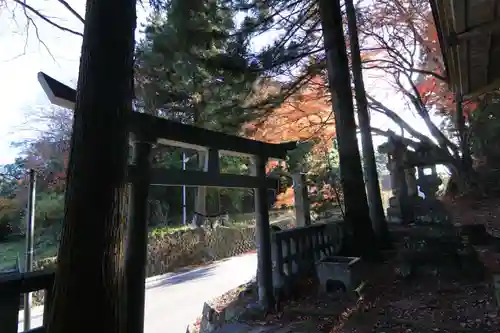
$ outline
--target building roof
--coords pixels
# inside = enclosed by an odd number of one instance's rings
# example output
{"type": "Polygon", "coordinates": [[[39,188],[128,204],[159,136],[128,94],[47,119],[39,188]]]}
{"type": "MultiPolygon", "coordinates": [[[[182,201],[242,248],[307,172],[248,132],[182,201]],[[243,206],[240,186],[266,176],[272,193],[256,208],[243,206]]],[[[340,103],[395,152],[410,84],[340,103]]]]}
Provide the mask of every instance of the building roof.
{"type": "Polygon", "coordinates": [[[433,15],[435,21],[444,61],[446,67],[448,82],[453,90],[460,93],[467,99],[495,89],[500,88],[500,61],[496,60],[500,58],[500,0],[430,0],[433,15]]]}

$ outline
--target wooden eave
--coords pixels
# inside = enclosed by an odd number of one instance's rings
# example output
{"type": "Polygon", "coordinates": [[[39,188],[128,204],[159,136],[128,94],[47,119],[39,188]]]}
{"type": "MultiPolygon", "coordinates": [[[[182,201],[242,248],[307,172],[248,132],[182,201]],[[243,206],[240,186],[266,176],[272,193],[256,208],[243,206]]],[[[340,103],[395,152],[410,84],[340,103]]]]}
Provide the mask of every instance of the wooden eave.
{"type": "Polygon", "coordinates": [[[431,7],[437,30],[448,80],[453,91],[461,94],[465,100],[493,90],[500,88],[500,61],[495,59],[500,59],[500,0],[430,0],[431,7]]]}

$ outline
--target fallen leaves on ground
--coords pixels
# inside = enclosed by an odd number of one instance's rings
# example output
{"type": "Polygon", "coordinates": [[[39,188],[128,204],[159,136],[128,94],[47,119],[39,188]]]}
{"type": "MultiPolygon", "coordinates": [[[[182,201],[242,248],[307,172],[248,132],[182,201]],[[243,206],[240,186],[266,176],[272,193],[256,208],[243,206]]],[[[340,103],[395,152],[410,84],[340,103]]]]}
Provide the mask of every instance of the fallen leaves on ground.
{"type": "Polygon", "coordinates": [[[220,296],[207,302],[214,309],[219,312],[226,307],[231,303],[235,302],[241,299],[242,304],[243,303],[248,301],[248,298],[242,299],[241,298],[253,292],[252,288],[253,283],[250,282],[233,289],[232,289],[220,296]]]}
{"type": "MultiPolygon", "coordinates": [[[[361,298],[354,298],[352,294],[341,293],[328,295],[318,292],[318,287],[312,280],[304,281],[299,288],[299,294],[296,298],[281,300],[281,311],[269,314],[265,317],[247,318],[241,321],[253,327],[262,327],[261,332],[272,333],[308,332],[349,333],[411,333],[460,332],[481,333],[498,332],[500,325],[500,314],[496,305],[489,274],[485,280],[474,284],[461,279],[458,275],[454,281],[437,276],[423,275],[415,277],[408,281],[400,280],[395,273],[395,262],[390,259],[387,263],[374,265],[368,278],[368,283],[361,298]]],[[[462,202],[448,202],[450,210],[454,212],[454,222],[458,224],[483,223],[494,236],[500,236],[500,221],[495,217],[500,216],[500,205],[497,199],[467,205],[462,202]]],[[[500,268],[500,255],[486,249],[479,249],[479,256],[490,272],[500,268]]],[[[233,290],[213,302],[218,309],[239,298],[239,294],[233,290]]]]}
{"type": "Polygon", "coordinates": [[[356,299],[346,294],[326,295],[317,292],[317,287],[313,284],[308,287],[303,286],[302,296],[297,299],[285,301],[281,312],[268,315],[265,319],[253,320],[246,320],[245,323],[255,326],[267,326],[280,327],[265,332],[273,333],[290,332],[371,333],[390,333],[413,332],[417,333],[438,332],[497,332],[500,325],[500,316],[497,311],[490,286],[487,281],[475,284],[468,284],[458,281],[450,281],[435,277],[424,276],[408,281],[399,280],[395,275],[393,263],[389,262],[376,267],[362,298],[356,299]]]}

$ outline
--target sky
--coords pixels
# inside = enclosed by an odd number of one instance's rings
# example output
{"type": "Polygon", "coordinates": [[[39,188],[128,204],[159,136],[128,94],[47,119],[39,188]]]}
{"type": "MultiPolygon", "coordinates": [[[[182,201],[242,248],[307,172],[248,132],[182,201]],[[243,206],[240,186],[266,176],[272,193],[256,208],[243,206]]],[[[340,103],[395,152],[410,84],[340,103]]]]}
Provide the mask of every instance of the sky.
{"type": "MultiPolygon", "coordinates": [[[[33,16],[33,24],[27,29],[26,20],[20,8],[9,7],[0,9],[0,68],[0,165],[12,162],[16,156],[17,151],[11,147],[11,142],[35,137],[35,132],[26,129],[26,113],[35,112],[37,108],[51,106],[37,80],[37,73],[41,71],[69,85],[74,87],[77,79],[81,44],[81,37],[59,30],[33,16]]],[[[400,99],[384,81],[379,78],[372,78],[368,77],[364,79],[368,90],[376,89],[375,97],[394,109],[401,109],[403,118],[409,121],[417,130],[421,130],[424,134],[428,133],[427,129],[420,118],[413,116],[411,112],[405,111],[400,99]]],[[[47,0],[34,2],[39,10],[61,25],[81,32],[84,26],[61,5],[57,1],[47,0]]],[[[386,117],[372,115],[373,126],[384,129],[394,127],[386,117]]],[[[268,43],[274,37],[268,34],[253,41],[253,47],[259,48],[268,43]]],[[[83,16],[84,12],[85,0],[74,0],[69,2],[75,10],[83,16]]],[[[147,16],[147,11],[139,7],[138,14],[138,29],[136,33],[136,38],[140,37],[140,26],[147,16]]],[[[374,143],[378,145],[385,141],[381,138],[374,138],[374,143]]],[[[392,128],[397,132],[398,128],[392,128]]]]}
{"type": "MultiPolygon", "coordinates": [[[[35,134],[22,129],[26,119],[26,113],[36,109],[37,107],[50,104],[40,86],[37,79],[37,73],[41,70],[67,84],[75,82],[77,75],[81,42],[81,38],[54,28],[37,18],[33,19],[38,29],[38,35],[34,26],[30,27],[26,34],[26,20],[19,8],[0,9],[0,74],[0,98],[1,102],[0,115],[0,164],[10,163],[15,157],[17,152],[10,147],[10,142],[31,137],[35,134]],[[39,42],[38,37],[45,44],[39,42]]],[[[38,1],[40,11],[47,14],[60,24],[79,31],[83,31],[83,25],[71,16],[63,6],[56,2],[48,0],[49,1],[38,1]]],[[[85,0],[71,1],[72,6],[80,13],[84,12],[85,0]]]]}

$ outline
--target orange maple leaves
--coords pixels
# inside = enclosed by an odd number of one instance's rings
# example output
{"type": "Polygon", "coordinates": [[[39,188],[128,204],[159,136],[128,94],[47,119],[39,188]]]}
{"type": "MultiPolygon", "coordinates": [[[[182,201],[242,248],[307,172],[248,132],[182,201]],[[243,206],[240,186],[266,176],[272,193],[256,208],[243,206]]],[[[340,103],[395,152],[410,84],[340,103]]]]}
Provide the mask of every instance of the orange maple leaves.
{"type": "MultiPolygon", "coordinates": [[[[331,150],[332,145],[332,141],[335,136],[335,123],[326,83],[319,76],[311,79],[305,87],[289,98],[279,107],[275,109],[263,118],[245,125],[245,128],[252,130],[251,138],[262,141],[276,143],[291,141],[307,141],[311,140],[317,143],[312,148],[311,153],[319,159],[324,158],[325,152],[331,150]]],[[[279,207],[283,205],[293,205],[294,201],[293,189],[289,188],[283,193],[279,194],[275,206],[279,207]]],[[[269,171],[278,166],[283,162],[275,161],[269,161],[267,169],[269,171]]]]}
{"type": "Polygon", "coordinates": [[[266,115],[263,119],[247,124],[245,128],[251,128],[253,133],[250,137],[257,140],[274,143],[290,141],[304,141],[313,140],[319,143],[315,146],[324,146],[331,147],[332,140],[335,136],[335,126],[329,95],[326,88],[327,86],[320,77],[315,77],[301,90],[286,100],[282,105],[266,115]]]}

